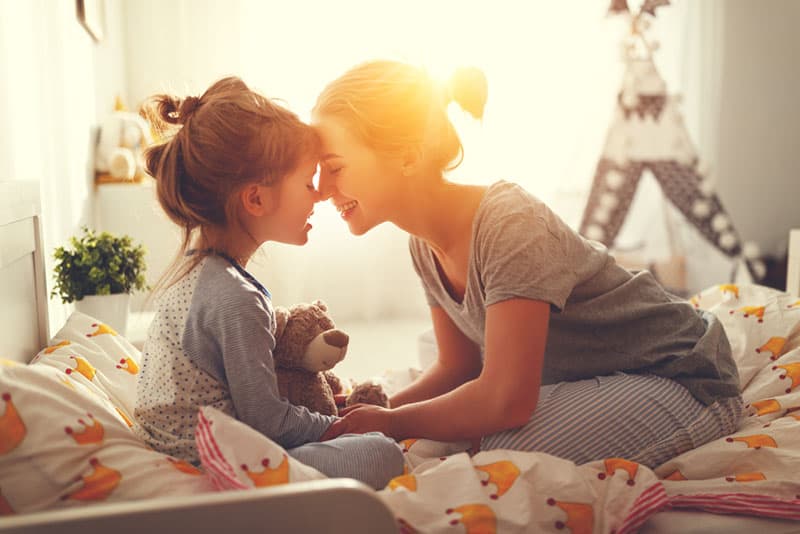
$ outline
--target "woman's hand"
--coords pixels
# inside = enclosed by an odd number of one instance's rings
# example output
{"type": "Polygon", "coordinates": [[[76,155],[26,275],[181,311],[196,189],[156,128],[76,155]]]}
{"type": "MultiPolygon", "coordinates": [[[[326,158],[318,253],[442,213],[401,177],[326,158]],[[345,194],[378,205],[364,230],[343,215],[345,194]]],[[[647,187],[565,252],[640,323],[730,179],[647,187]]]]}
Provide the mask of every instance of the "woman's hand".
{"type": "Polygon", "coordinates": [[[321,438],[321,441],[326,441],[347,433],[364,433],[372,431],[376,431],[381,432],[388,437],[392,437],[392,410],[373,405],[361,404],[357,404],[344,408],[339,412],[342,417],[331,424],[321,438]]]}

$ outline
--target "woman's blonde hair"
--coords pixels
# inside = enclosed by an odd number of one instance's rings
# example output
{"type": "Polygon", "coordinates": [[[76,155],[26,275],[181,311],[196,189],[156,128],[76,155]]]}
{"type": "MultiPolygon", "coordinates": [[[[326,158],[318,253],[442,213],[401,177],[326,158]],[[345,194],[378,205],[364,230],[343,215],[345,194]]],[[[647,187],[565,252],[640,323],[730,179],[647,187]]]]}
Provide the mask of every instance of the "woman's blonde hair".
{"type": "Polygon", "coordinates": [[[392,155],[400,155],[409,148],[420,150],[425,161],[438,171],[451,170],[458,166],[463,158],[463,146],[447,114],[447,105],[453,100],[476,118],[481,118],[487,98],[487,82],[483,72],[475,68],[463,68],[456,71],[447,83],[439,84],[422,68],[396,61],[378,60],[358,65],[326,86],[318,98],[313,111],[315,116],[335,116],[343,120],[364,143],[377,151],[392,155]]]}
{"type": "MultiPolygon", "coordinates": [[[[211,227],[225,229],[238,222],[235,194],[245,186],[254,183],[269,185],[278,184],[282,178],[296,169],[304,157],[318,150],[319,142],[315,132],[293,113],[252,90],[239,78],[229,77],[217,81],[200,96],[180,98],[164,94],[152,95],[139,111],[166,140],[145,150],[146,171],[157,181],[157,199],[168,217],[182,229],[182,243],[176,259],[156,286],[161,287],[170,273],[175,273],[195,237],[204,242],[204,230],[211,227]]],[[[204,252],[199,251],[190,265],[171,281],[177,280],[201,260],[204,252]]]]}

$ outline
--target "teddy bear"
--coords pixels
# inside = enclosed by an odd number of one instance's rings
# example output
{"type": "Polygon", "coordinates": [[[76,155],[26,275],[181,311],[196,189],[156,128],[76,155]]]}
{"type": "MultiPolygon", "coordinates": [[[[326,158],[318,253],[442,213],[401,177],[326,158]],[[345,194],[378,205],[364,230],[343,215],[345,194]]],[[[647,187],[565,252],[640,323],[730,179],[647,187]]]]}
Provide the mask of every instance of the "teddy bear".
{"type": "MultiPolygon", "coordinates": [[[[305,303],[296,304],[288,308],[275,306],[276,324],[276,345],[273,352],[277,382],[280,394],[293,404],[302,406],[325,415],[334,415],[338,413],[335,396],[344,393],[342,383],[331,369],[345,357],[349,342],[349,336],[337,327],[328,312],[327,305],[320,299],[309,304],[305,303]]],[[[365,383],[356,386],[346,401],[346,406],[357,402],[368,402],[388,407],[388,399],[379,384],[365,383]]]]}

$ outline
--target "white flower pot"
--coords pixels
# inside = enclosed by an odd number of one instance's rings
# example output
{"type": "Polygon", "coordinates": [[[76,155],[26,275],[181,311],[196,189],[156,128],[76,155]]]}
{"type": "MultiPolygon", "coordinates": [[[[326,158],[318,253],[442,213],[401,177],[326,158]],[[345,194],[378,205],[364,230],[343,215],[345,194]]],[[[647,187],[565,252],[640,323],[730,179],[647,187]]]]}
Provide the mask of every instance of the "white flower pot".
{"type": "Polygon", "coordinates": [[[129,312],[130,293],[119,293],[121,294],[103,295],[89,295],[80,300],[75,302],[75,306],[76,310],[90,316],[111,327],[120,334],[124,336],[126,332],[129,312]]]}

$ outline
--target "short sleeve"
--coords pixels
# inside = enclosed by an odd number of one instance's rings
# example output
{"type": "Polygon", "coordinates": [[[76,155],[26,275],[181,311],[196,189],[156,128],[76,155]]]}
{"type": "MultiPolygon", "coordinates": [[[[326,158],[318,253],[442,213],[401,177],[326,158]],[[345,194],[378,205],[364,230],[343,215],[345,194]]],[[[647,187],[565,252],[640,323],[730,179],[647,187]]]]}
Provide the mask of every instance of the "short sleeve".
{"type": "Polygon", "coordinates": [[[584,248],[571,242],[580,238],[554,216],[543,204],[521,198],[515,199],[501,198],[497,205],[487,208],[478,228],[475,257],[484,293],[486,306],[509,299],[520,298],[546,301],[561,312],[576,283],[575,263],[581,259],[573,252],[584,248]]]}

